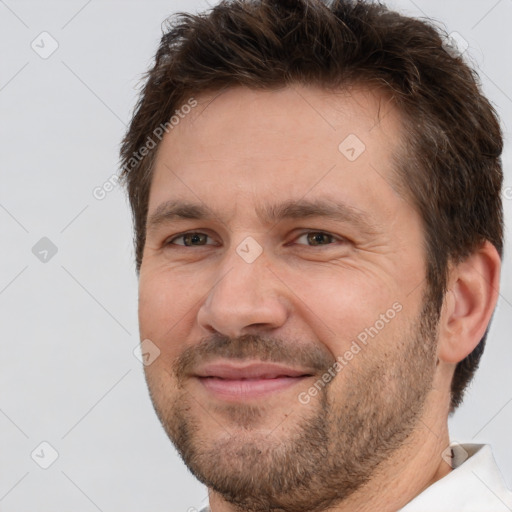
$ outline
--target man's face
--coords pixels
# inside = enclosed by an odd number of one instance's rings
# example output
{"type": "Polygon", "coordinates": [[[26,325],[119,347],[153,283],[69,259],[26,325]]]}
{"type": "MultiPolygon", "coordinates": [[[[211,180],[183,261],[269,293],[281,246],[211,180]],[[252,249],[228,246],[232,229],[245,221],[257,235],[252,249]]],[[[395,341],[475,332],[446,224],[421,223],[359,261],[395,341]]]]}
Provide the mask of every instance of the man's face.
{"type": "Polygon", "coordinates": [[[139,321],[142,340],[150,339],[161,353],[145,370],[153,402],[164,427],[193,473],[224,499],[246,510],[280,509],[311,512],[336,503],[367,482],[377,465],[402,445],[419,418],[435,374],[436,339],[432,314],[427,312],[423,230],[419,215],[391,185],[394,165],[392,155],[400,136],[400,116],[381,96],[360,90],[334,94],[314,88],[294,87],[265,93],[235,87],[220,94],[196,98],[199,104],[163,139],[156,160],[149,201],[148,231],[140,273],[139,321]]]}

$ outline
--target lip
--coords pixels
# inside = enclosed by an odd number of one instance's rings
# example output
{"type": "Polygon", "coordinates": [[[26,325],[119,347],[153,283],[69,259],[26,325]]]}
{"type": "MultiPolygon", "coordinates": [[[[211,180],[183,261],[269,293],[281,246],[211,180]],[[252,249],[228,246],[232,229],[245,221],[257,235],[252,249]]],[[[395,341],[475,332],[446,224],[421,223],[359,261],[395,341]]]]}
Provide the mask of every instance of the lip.
{"type": "Polygon", "coordinates": [[[243,400],[266,397],[288,388],[313,375],[306,370],[298,369],[276,364],[261,362],[240,363],[236,364],[232,362],[218,362],[205,365],[198,370],[195,375],[208,392],[221,399],[231,401],[243,400]]]}
{"type": "Polygon", "coordinates": [[[246,379],[270,379],[280,377],[297,377],[312,374],[306,370],[292,368],[282,365],[257,361],[240,363],[228,362],[218,362],[205,365],[196,372],[197,377],[215,377],[223,379],[239,380],[246,379]]]}

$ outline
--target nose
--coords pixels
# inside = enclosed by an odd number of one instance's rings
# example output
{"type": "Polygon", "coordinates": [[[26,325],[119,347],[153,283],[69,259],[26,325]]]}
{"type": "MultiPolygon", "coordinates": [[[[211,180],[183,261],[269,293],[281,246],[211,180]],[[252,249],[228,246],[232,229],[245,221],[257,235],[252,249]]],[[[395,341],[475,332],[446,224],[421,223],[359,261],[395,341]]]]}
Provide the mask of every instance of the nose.
{"type": "Polygon", "coordinates": [[[215,277],[215,282],[199,309],[197,319],[200,326],[209,334],[217,332],[234,338],[245,334],[268,333],[284,325],[288,316],[288,307],[284,291],[284,285],[270,268],[264,254],[251,263],[246,262],[234,250],[224,261],[215,277]]]}

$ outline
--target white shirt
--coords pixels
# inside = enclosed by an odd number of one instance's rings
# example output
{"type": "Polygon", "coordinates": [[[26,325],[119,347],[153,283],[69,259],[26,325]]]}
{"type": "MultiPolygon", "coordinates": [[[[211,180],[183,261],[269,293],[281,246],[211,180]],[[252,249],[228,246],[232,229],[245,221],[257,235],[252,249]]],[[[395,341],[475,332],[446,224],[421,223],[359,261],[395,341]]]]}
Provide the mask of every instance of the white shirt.
{"type": "MultiPolygon", "coordinates": [[[[452,443],[453,452],[452,471],[423,491],[398,512],[512,512],[512,492],[507,488],[494,459],[490,445],[470,444],[460,444],[452,443]]],[[[210,507],[205,507],[198,512],[210,512],[210,507]]]]}
{"type": "Polygon", "coordinates": [[[512,512],[512,492],[507,488],[494,459],[490,445],[470,444],[452,444],[454,454],[452,467],[455,468],[444,477],[437,481],[412,500],[398,512],[430,512],[434,511],[451,512],[512,512]]]}

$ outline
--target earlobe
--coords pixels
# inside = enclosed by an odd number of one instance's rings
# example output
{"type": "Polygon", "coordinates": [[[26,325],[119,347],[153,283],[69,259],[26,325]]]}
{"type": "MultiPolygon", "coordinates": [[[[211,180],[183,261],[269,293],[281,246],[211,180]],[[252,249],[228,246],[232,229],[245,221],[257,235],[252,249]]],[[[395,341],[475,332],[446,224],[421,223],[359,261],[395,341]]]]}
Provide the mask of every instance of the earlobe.
{"type": "Polygon", "coordinates": [[[443,361],[449,363],[457,363],[471,353],[481,340],[490,321],[498,298],[501,263],[499,255],[496,249],[489,241],[485,241],[481,246],[463,261],[451,268],[448,279],[448,290],[445,295],[439,327],[439,352],[438,357],[443,361]]]}

